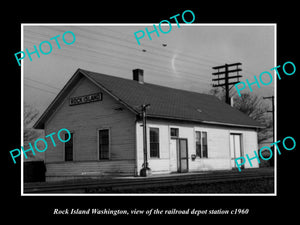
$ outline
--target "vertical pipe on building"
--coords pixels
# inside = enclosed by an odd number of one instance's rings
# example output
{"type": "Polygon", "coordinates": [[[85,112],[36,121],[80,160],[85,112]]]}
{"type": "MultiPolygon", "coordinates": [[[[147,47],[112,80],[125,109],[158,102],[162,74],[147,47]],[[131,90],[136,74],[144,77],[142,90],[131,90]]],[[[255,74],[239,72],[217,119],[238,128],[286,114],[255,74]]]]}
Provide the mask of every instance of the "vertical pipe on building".
{"type": "Polygon", "coordinates": [[[143,168],[141,169],[140,174],[141,176],[146,177],[151,175],[151,170],[148,166],[147,148],[147,130],[146,113],[146,109],[151,105],[149,104],[145,105],[143,105],[141,106],[142,110],[143,124],[143,141],[144,159],[143,168]]]}

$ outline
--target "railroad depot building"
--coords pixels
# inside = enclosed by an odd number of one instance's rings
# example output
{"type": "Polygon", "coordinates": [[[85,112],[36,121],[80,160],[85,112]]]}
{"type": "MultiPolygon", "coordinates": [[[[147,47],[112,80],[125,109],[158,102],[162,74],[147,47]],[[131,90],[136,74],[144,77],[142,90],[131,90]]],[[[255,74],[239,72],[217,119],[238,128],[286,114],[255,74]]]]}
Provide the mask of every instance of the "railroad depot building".
{"type": "MultiPolygon", "coordinates": [[[[133,80],[126,79],[78,69],[34,125],[35,129],[44,129],[46,135],[66,127],[71,133],[71,139],[65,143],[56,141],[56,146],[49,144],[45,153],[46,175],[46,181],[90,177],[98,177],[103,175],[116,176],[139,176],[144,162],[143,133],[143,122],[141,114],[141,105],[151,104],[147,109],[147,152],[148,164],[153,174],[218,170],[223,170],[235,168],[234,159],[247,154],[253,158],[253,151],[258,149],[257,130],[261,125],[236,109],[221,101],[215,96],[182,90],[151,84],[144,82],[143,70],[139,69],[133,70],[133,80]]],[[[258,167],[258,160],[252,160],[253,167],[258,167]]],[[[251,167],[246,162],[245,168],[251,167]]]]}

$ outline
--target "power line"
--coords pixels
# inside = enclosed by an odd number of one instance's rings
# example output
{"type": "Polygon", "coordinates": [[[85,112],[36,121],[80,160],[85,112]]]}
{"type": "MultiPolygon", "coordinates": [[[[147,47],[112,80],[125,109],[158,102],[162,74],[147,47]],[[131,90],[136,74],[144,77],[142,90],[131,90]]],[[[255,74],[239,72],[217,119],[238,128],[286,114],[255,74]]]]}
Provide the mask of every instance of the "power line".
{"type": "Polygon", "coordinates": [[[25,84],[23,85],[30,87],[41,91],[46,92],[57,95],[58,94],[44,89],[43,89],[33,86],[32,86],[28,84],[23,83],[25,84]]]}
{"type": "MultiPolygon", "coordinates": [[[[91,38],[91,36],[87,36],[80,34],[78,34],[88,39],[92,39],[98,41],[103,41],[111,44],[116,45],[122,46],[130,49],[131,51],[132,49],[140,51],[140,49],[135,47],[130,47],[126,45],[122,45],[122,44],[109,41],[97,38],[91,38]]],[[[162,57],[171,58],[169,57],[171,56],[164,54],[166,52],[161,52],[158,54],[152,51],[147,51],[148,54],[151,54],[157,57],[162,57]]],[[[187,62],[188,63],[193,64],[199,66],[203,66],[208,67],[208,65],[203,64],[199,63],[199,61],[195,60],[198,62],[191,62],[190,60],[184,59],[178,59],[178,60],[187,62]]],[[[171,52],[169,52],[173,55],[175,53],[171,52]]],[[[160,51],[162,51],[161,49],[160,51]]]]}
{"type": "MultiPolygon", "coordinates": [[[[117,56],[110,54],[102,52],[99,52],[95,50],[83,48],[76,46],[74,47],[76,48],[85,50],[89,50],[87,51],[93,52],[97,54],[99,53],[100,54],[105,55],[109,57],[111,57],[115,59],[116,58],[127,61],[131,62],[135,62],[141,64],[148,65],[148,66],[153,68],[157,67],[162,69],[163,70],[167,72],[171,72],[164,69],[166,68],[156,65],[147,63],[137,60],[133,59],[129,59],[125,57],[119,56],[117,56]]],[[[194,76],[197,77],[200,75],[196,74],[186,71],[180,70],[176,70],[179,72],[185,74],[189,74],[194,76]]]]}
{"type": "MultiPolygon", "coordinates": [[[[75,51],[74,49],[76,48],[79,50],[83,50],[90,53],[95,54],[98,56],[100,56],[105,55],[114,59],[114,60],[117,59],[121,60],[122,63],[125,59],[125,61],[138,63],[139,65],[142,64],[152,70],[160,71],[166,73],[172,73],[172,71],[168,70],[164,67],[159,66],[154,64],[150,64],[145,62],[133,59],[129,59],[125,57],[113,55],[102,51],[100,53],[99,51],[88,48],[84,48],[77,46],[73,46],[72,49],[66,49],[64,50],[75,51]]],[[[209,83],[209,80],[204,78],[205,77],[199,77],[199,74],[195,74],[190,72],[181,70],[178,70],[176,71],[192,78],[194,78],[202,80],[204,82],[209,83]]],[[[67,56],[57,52],[54,52],[54,54],[60,55],[68,57],[70,57],[72,56],[67,56]]],[[[83,60],[82,56],[81,58],[72,57],[79,60],[83,60]]],[[[94,58],[96,58],[93,56],[89,56],[94,58]]],[[[116,65],[111,65],[114,66],[116,65]]]]}
{"type": "MultiPolygon", "coordinates": [[[[188,59],[177,59],[183,61],[193,64],[198,63],[195,65],[200,66],[198,65],[207,66],[207,64],[199,63],[200,59],[202,62],[204,60],[209,61],[211,61],[206,58],[202,59],[201,60],[199,55],[198,57],[195,56],[191,56],[187,54],[183,53],[180,53],[180,55],[185,57],[188,59]],[[195,62],[192,62],[193,61],[195,62]]],[[[168,52],[173,55],[174,55],[174,52],[165,48],[163,49],[153,45],[147,44],[143,44],[143,46],[148,47],[152,49],[154,49],[160,53],[156,54],[155,53],[151,51],[148,53],[160,56],[165,56],[169,57],[169,55],[166,55],[162,53],[168,52]]],[[[114,38],[114,36],[103,34],[101,32],[101,35],[106,36],[110,36],[108,37],[114,38]]],[[[119,40],[126,41],[125,39],[123,38],[116,38],[119,40]]],[[[131,41],[127,41],[128,42],[131,43],[131,41]]],[[[92,32],[91,30],[90,32],[92,32]]],[[[135,42],[134,44],[136,44],[135,42]]],[[[215,63],[214,61],[213,63],[215,63]]]]}
{"type": "Polygon", "coordinates": [[[220,66],[216,66],[212,68],[217,70],[219,71],[211,74],[219,77],[211,80],[214,81],[218,81],[218,84],[213,84],[213,87],[221,87],[225,86],[225,95],[226,93],[225,102],[230,105],[230,101],[229,92],[231,88],[228,87],[231,85],[233,85],[239,82],[239,76],[240,77],[242,77],[238,72],[242,70],[241,69],[237,67],[242,64],[240,63],[236,63],[232,64],[227,64],[220,66]],[[238,80],[238,81],[233,82],[229,83],[229,80],[233,78],[237,78],[238,80]],[[229,73],[236,73],[237,71],[237,74],[236,76],[229,76],[229,73]],[[236,66],[236,69],[230,69],[232,70],[228,69],[233,66],[236,66]],[[225,83],[219,83],[220,80],[224,80],[225,83]],[[220,79],[219,75],[224,75],[224,77],[221,77],[220,79]],[[223,69],[224,67],[224,71],[220,71],[220,69],[223,69]]]}
{"type": "MultiPolygon", "coordinates": [[[[211,58],[206,55],[207,56],[200,56],[190,55],[185,53],[181,53],[181,55],[185,55],[183,56],[193,59],[191,60],[195,60],[196,63],[199,63],[199,60],[204,61],[202,60],[206,61],[210,61],[210,63],[220,63],[220,61],[217,61],[211,58]],[[208,59],[209,58],[211,59],[208,59]]],[[[157,46],[149,44],[143,44],[143,46],[154,48],[160,51],[167,51],[173,54],[173,52],[169,51],[171,50],[165,49],[161,50],[163,49],[157,47],[157,46]]],[[[123,35],[129,36],[129,35],[123,32],[112,30],[105,27],[106,28],[102,28],[102,29],[112,31],[116,33],[120,33],[119,34],[123,35]]],[[[122,40],[124,40],[124,37],[123,38],[122,40]]],[[[132,40],[134,40],[133,38],[132,40]]]]}
{"type": "Polygon", "coordinates": [[[43,82],[32,79],[25,77],[24,79],[31,81],[36,83],[41,84],[48,87],[58,90],[61,90],[59,88],[52,86],[48,84],[44,83],[43,82]]]}
{"type": "MultiPolygon", "coordinates": [[[[73,55],[69,55],[63,54],[59,51],[54,52],[50,53],[52,54],[64,57],[64,59],[71,59],[84,61],[94,65],[96,65],[100,64],[104,66],[111,67],[109,68],[113,67],[121,70],[122,69],[118,68],[118,66],[121,67],[122,68],[129,69],[131,68],[128,68],[118,65],[117,67],[116,65],[107,63],[105,64],[98,61],[94,61],[86,60],[85,58],[79,57],[74,57],[73,55]]],[[[33,43],[29,41],[27,41],[30,43],[33,43]]],[[[64,50],[68,50],[70,49],[66,49],[64,50]]],[[[92,58],[95,59],[95,57],[92,58]]],[[[93,56],[88,56],[91,57],[93,56]]]]}
{"type": "MultiPolygon", "coordinates": [[[[79,36],[86,37],[84,38],[95,40],[99,42],[100,41],[106,42],[114,45],[118,45],[123,47],[128,48],[132,50],[136,50],[140,51],[140,49],[136,47],[133,47],[125,45],[119,43],[113,42],[107,40],[99,39],[99,37],[95,38],[90,36],[86,36],[81,33],[79,33],[79,36]]],[[[201,59],[194,59],[198,57],[194,56],[190,56],[186,54],[182,53],[179,54],[182,56],[184,56],[189,58],[195,61],[196,62],[191,62],[191,60],[187,59],[178,59],[178,60],[187,62],[188,63],[195,64],[198,66],[203,66],[207,67],[212,65],[210,64],[199,63],[199,60],[201,59]]],[[[164,54],[166,50],[167,51],[172,54],[175,54],[171,51],[166,49],[163,50],[154,46],[146,45],[147,46],[148,46],[155,49],[161,53],[148,52],[150,54],[152,54],[159,57],[164,56],[168,58],[171,56],[164,54]]],[[[101,33],[99,34],[102,36],[107,36],[111,39],[115,39],[124,41],[126,39],[116,37],[109,35],[101,33]]],[[[30,31],[29,29],[29,32],[35,33],[46,37],[48,36],[41,33],[34,31],[30,31]]],[[[87,31],[90,33],[96,34],[100,32],[87,31]]],[[[207,58],[203,59],[206,60],[207,58]]]]}
{"type": "MultiPolygon", "coordinates": [[[[109,57],[118,58],[122,60],[128,61],[128,59],[129,58],[126,58],[109,54],[106,54],[108,53],[101,51],[103,52],[96,51],[93,49],[85,48],[81,48],[77,46],[72,46],[75,48],[85,50],[87,52],[97,53],[108,55],[109,57]]],[[[164,67],[160,67],[158,68],[162,68],[160,70],[158,69],[157,68],[158,66],[157,65],[153,65],[143,62],[135,60],[129,60],[131,62],[136,62],[140,64],[143,63],[141,64],[150,65],[148,66],[152,68],[150,69],[156,68],[154,70],[158,71],[167,72],[173,72],[168,70],[167,69],[166,71],[164,67]]],[[[188,76],[195,78],[200,79],[207,83],[210,81],[206,80],[203,80],[203,78],[204,77],[199,77],[199,75],[197,74],[191,73],[187,71],[178,70],[178,72],[185,74],[186,77],[188,73],[190,75],[188,76]]],[[[107,49],[105,50],[110,50],[108,49],[107,49]]]]}
{"type": "MultiPolygon", "coordinates": [[[[126,58],[118,56],[108,54],[103,52],[104,51],[100,52],[94,50],[81,48],[77,46],[73,46],[76,48],[77,47],[78,49],[82,49],[88,52],[98,53],[108,55],[109,57],[113,57],[115,60],[115,58],[119,58],[119,59],[128,61],[128,58],[126,58]]],[[[179,70],[176,72],[179,72],[185,74],[185,77],[188,73],[190,75],[188,76],[194,77],[198,79],[203,79],[202,77],[200,78],[199,75],[200,74],[196,74],[186,71],[179,70]]],[[[153,65],[143,62],[135,60],[130,60],[130,62],[136,62],[140,64],[142,63],[148,65],[152,67],[152,69],[158,67],[157,65],[153,65]]],[[[167,72],[169,73],[171,71],[166,71],[164,67],[159,67],[163,69],[160,71],[167,72]]],[[[207,80],[205,80],[205,82],[210,82],[207,80]]],[[[107,48],[106,50],[108,50],[107,48]]]]}

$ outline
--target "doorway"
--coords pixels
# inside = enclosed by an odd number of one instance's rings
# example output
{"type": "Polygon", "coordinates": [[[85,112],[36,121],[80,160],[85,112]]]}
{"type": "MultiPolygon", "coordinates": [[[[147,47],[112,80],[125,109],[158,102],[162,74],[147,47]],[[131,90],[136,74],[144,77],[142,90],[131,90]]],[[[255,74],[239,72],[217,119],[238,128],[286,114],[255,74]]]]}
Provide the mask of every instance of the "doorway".
{"type": "Polygon", "coordinates": [[[177,166],[177,172],[181,173],[185,173],[188,172],[188,144],[187,139],[183,139],[179,138],[178,141],[178,146],[177,157],[178,161],[177,166]]]}
{"type": "MultiPolygon", "coordinates": [[[[243,156],[242,148],[241,143],[241,134],[231,133],[230,136],[230,144],[231,162],[231,167],[233,168],[237,168],[237,166],[235,160],[236,159],[243,156]]],[[[242,159],[239,159],[238,162],[240,165],[242,159]]],[[[241,168],[244,169],[244,165],[242,165],[241,168]]]]}

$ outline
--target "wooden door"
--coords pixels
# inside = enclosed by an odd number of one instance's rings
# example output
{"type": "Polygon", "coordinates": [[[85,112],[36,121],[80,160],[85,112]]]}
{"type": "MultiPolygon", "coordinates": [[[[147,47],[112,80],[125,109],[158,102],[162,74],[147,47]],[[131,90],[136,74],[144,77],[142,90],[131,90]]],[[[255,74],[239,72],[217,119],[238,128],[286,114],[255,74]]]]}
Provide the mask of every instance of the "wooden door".
{"type": "Polygon", "coordinates": [[[178,139],[178,172],[182,173],[187,172],[188,172],[188,146],[187,139],[178,139]]]}
{"type": "MultiPolygon", "coordinates": [[[[236,159],[244,155],[242,154],[241,141],[241,134],[230,134],[230,144],[231,160],[231,164],[232,168],[237,168],[235,160],[236,159]]],[[[239,159],[238,162],[239,163],[241,164],[241,159],[239,159]]],[[[243,164],[241,168],[245,168],[243,166],[243,164]]]]}
{"type": "Polygon", "coordinates": [[[170,142],[170,171],[173,172],[177,172],[178,170],[178,139],[171,139],[170,142]]]}

